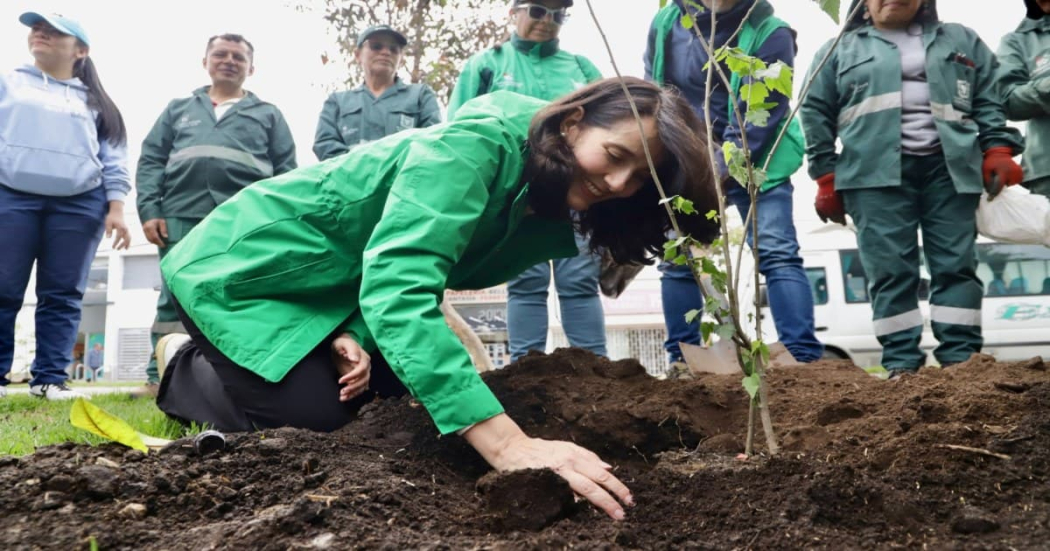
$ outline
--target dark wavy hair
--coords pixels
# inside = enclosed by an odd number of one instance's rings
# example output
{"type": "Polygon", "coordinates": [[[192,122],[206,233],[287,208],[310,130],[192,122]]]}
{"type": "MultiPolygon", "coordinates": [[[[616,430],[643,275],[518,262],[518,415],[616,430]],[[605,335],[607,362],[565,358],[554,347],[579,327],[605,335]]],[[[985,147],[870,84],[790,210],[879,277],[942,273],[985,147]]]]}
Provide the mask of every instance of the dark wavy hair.
{"type": "MultiPolygon", "coordinates": [[[[611,78],[595,82],[557,100],[537,113],[530,126],[528,141],[530,149],[521,180],[528,183],[530,206],[541,217],[564,220],[573,217],[566,202],[568,190],[580,168],[571,147],[561,133],[561,124],[567,116],[582,108],[581,130],[591,127],[610,128],[624,120],[633,120],[634,116],[619,79],[611,78]]],[[[656,170],[667,196],[678,195],[693,202],[698,214],[677,216],[681,230],[704,244],[718,236],[718,224],[704,215],[711,210],[717,210],[717,181],[713,173],[702,124],[688,102],[674,88],[662,88],[638,78],[625,77],[624,81],[642,117],[652,117],[665,151],[664,159],[656,170]]],[[[588,237],[592,251],[608,250],[618,264],[648,263],[662,252],[671,223],[654,184],[651,180],[631,197],[613,199],[597,203],[574,218],[578,229],[588,237]]]]}

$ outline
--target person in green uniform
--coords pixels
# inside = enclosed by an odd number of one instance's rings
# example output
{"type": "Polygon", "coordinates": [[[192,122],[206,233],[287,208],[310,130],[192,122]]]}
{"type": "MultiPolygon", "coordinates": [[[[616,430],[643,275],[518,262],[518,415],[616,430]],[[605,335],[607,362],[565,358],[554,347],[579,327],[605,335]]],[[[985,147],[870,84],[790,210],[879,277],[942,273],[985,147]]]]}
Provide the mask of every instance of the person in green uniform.
{"type": "MultiPolygon", "coordinates": [[[[514,31],[509,41],[475,55],[465,64],[455,87],[448,107],[449,119],[453,118],[466,100],[498,90],[508,90],[545,100],[553,100],[602,77],[596,67],[584,57],[560,50],[558,36],[567,16],[567,9],[573,5],[572,0],[541,0],[530,2],[515,0],[509,12],[514,31]]],[[[604,315],[599,295],[600,257],[587,249],[586,238],[578,236],[580,254],[575,257],[540,263],[508,282],[507,324],[511,359],[517,360],[531,350],[545,351],[548,331],[548,293],[552,271],[561,309],[561,319],[569,344],[603,356],[607,354],[604,315]]]]}
{"type": "MultiPolygon", "coordinates": [[[[498,284],[542,260],[576,255],[575,229],[588,237],[590,248],[604,248],[618,263],[649,262],[660,253],[669,224],[643,152],[643,137],[653,155],[665,192],[693,200],[702,213],[715,206],[717,199],[702,129],[689,104],[676,93],[630,77],[624,80],[642,115],[643,135],[618,80],[601,80],[550,104],[503,90],[466,103],[455,120],[372,142],[336,159],[256,183],[216,209],[167,254],[161,266],[192,341],[181,348],[165,369],[157,406],[174,417],[232,431],[285,426],[332,431],[352,420],[358,407],[375,397],[411,393],[427,410],[441,434],[460,433],[495,469],[553,468],[578,492],[615,518],[624,518],[620,502],[630,504],[630,494],[595,454],[570,443],[529,438],[505,412],[472,365],[465,348],[445,323],[440,307],[445,289],[479,289],[498,284]]],[[[708,242],[717,235],[717,225],[700,215],[681,220],[689,234],[708,242]]]]}
{"type": "Polygon", "coordinates": [[[433,90],[424,83],[407,84],[396,75],[407,41],[403,34],[386,25],[370,26],[358,36],[354,56],[364,72],[365,82],[356,88],[331,94],[324,104],[317,126],[313,150],[319,160],[323,161],[347,152],[356,145],[378,139],[405,129],[427,127],[441,122],[440,110],[433,90]]]}
{"type": "Polygon", "coordinates": [[[1026,152],[1023,157],[1024,185],[1033,192],[1050,197],[1050,139],[1050,16],[1050,0],[1025,0],[1027,17],[1014,32],[1007,34],[1001,41],[998,53],[1000,63],[999,76],[999,88],[1007,115],[1012,120],[1027,121],[1026,136],[1026,152]]]}
{"type": "MultiPolygon", "coordinates": [[[[138,211],[146,238],[158,247],[160,259],[213,209],[253,182],[289,171],[296,167],[295,147],[289,127],[279,109],[243,88],[246,78],[253,73],[253,46],[242,35],[224,34],[209,38],[203,63],[212,83],[194,91],[192,96],[171,101],[143,142],[136,177],[138,211]]],[[[153,348],[164,334],[183,331],[172,305],[169,290],[162,280],[155,322],[150,332],[153,348]]],[[[139,396],[156,396],[159,380],[155,356],[151,355],[147,367],[147,385],[133,393],[139,396]]]]}
{"type": "MultiPolygon", "coordinates": [[[[944,366],[964,361],[982,348],[981,317],[982,285],[976,274],[975,214],[982,188],[994,195],[1004,185],[1020,183],[1023,173],[1011,157],[1024,149],[1021,134],[1006,125],[1005,114],[996,87],[996,58],[971,28],[938,20],[935,0],[853,0],[852,7],[864,2],[863,10],[847,24],[847,32],[824,66],[812,76],[812,87],[801,108],[810,174],[819,184],[815,207],[820,217],[844,224],[848,212],[856,225],[861,260],[868,277],[874,315],[874,332],[883,347],[882,364],[894,376],[917,371],[927,360],[919,345],[925,319],[918,308],[919,264],[918,229],[922,231],[923,250],[931,278],[930,321],[938,344],[933,356],[944,366]]],[[[813,72],[834,42],[830,42],[815,56],[813,72]]]]}

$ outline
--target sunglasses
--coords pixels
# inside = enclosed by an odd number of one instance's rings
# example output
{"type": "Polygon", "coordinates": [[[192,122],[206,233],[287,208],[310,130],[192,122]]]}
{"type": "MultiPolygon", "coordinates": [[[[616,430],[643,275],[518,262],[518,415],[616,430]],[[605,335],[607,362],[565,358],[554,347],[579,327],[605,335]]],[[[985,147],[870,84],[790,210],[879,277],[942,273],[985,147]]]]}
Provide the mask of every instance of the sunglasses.
{"type": "Polygon", "coordinates": [[[386,43],[376,42],[369,39],[368,44],[370,49],[375,52],[379,52],[385,49],[389,51],[391,54],[396,55],[400,54],[402,47],[398,45],[390,43],[386,43]]]}
{"type": "Polygon", "coordinates": [[[556,25],[562,25],[568,16],[566,8],[551,9],[545,6],[536,4],[520,4],[515,9],[527,10],[527,14],[530,19],[537,20],[543,20],[549,15],[556,25]]]}

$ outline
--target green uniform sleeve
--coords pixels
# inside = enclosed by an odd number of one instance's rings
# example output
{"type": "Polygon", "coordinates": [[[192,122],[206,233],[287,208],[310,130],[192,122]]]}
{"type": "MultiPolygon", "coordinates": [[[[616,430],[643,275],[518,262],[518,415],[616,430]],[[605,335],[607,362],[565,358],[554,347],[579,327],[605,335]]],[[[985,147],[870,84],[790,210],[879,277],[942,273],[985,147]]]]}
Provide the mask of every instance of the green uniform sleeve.
{"type": "Polygon", "coordinates": [[[834,53],[824,66],[815,75],[813,72],[832,45],[830,41],[820,49],[814,58],[807,80],[811,80],[810,90],[800,106],[800,114],[805,137],[809,176],[814,179],[835,171],[838,156],[836,152],[837,124],[839,113],[839,103],[836,80],[837,70],[837,59],[834,53]]]}
{"type": "Polygon", "coordinates": [[[480,72],[482,68],[477,56],[468,60],[463,70],[460,74],[449,101],[447,112],[447,116],[448,120],[453,120],[456,111],[467,101],[477,96],[477,92],[481,83],[481,77],[480,72]]]}
{"type": "Polygon", "coordinates": [[[1001,42],[998,54],[1000,65],[998,72],[998,87],[1008,118],[1012,120],[1025,120],[1050,115],[1050,78],[1031,79],[1019,41],[1015,34],[1008,34],[1001,42]]]}
{"type": "Polygon", "coordinates": [[[164,217],[163,205],[165,169],[173,146],[174,133],[170,123],[172,105],[169,105],[157,120],[142,144],[136,173],[137,207],[141,222],[164,217]]]}
{"type": "Polygon", "coordinates": [[[275,121],[269,137],[268,155],[273,167],[275,176],[291,171],[297,167],[295,147],[294,140],[289,127],[280,111],[275,108],[275,121]]]}
{"type": "Polygon", "coordinates": [[[975,68],[975,89],[973,93],[972,116],[978,127],[978,137],[982,151],[998,146],[1010,147],[1017,155],[1024,150],[1024,141],[1018,129],[1007,126],[1005,110],[998,90],[997,79],[998,62],[994,54],[974,32],[972,38],[972,49],[975,68]]]}
{"type": "Polygon", "coordinates": [[[576,55],[576,58],[586,79],[588,84],[603,78],[603,76],[598,68],[587,58],[581,55],[576,55]]]}
{"type": "Polygon", "coordinates": [[[350,334],[365,351],[370,354],[376,350],[376,344],[374,338],[369,330],[361,313],[358,311],[352,316],[351,316],[341,328],[342,331],[350,334]]]}
{"type": "Polygon", "coordinates": [[[419,115],[419,121],[417,127],[421,128],[435,125],[442,122],[440,110],[435,94],[431,88],[423,83],[419,101],[420,110],[419,115]]]}
{"type": "Polygon", "coordinates": [[[313,150],[319,161],[323,161],[347,152],[349,149],[343,140],[338,128],[339,108],[337,94],[331,94],[324,103],[316,128],[313,150]]]}
{"type": "Polygon", "coordinates": [[[434,139],[413,142],[407,149],[400,172],[396,175],[380,221],[375,228],[364,251],[360,310],[382,354],[409,391],[425,406],[440,432],[445,435],[503,412],[502,406],[478,375],[462,345],[445,322],[439,307],[450,271],[466,249],[489,199],[488,185],[495,177],[501,158],[496,143],[452,126],[434,139]]]}

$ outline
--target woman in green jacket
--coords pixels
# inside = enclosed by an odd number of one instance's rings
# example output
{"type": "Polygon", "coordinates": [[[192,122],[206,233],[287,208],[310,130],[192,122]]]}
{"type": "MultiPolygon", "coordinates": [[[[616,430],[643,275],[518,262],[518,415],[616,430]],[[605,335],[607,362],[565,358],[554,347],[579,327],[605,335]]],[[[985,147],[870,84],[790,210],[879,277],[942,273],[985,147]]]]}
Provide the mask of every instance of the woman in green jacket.
{"type": "MultiPolygon", "coordinates": [[[[995,83],[996,58],[971,28],[938,20],[935,0],[853,0],[850,12],[863,1],[863,10],[847,24],[847,32],[822,69],[812,76],[812,87],[801,108],[810,174],[818,183],[816,209],[820,217],[844,224],[847,211],[856,225],[860,257],[869,281],[876,336],[883,347],[882,365],[894,375],[917,371],[927,360],[919,345],[925,321],[918,305],[919,255],[917,232],[921,227],[925,260],[931,276],[930,321],[939,344],[933,354],[943,366],[964,361],[982,348],[981,319],[982,284],[976,274],[975,243],[976,232],[975,211],[983,188],[994,195],[1002,186],[1021,182],[1021,169],[1011,158],[1024,147],[1018,132],[1008,126],[995,83]]],[[[817,64],[834,43],[829,42],[814,58],[817,64]]]]}
{"type": "MultiPolygon", "coordinates": [[[[346,155],[254,184],[220,206],[167,255],[161,266],[195,346],[183,347],[164,375],[157,404],[172,416],[234,430],[289,426],[331,431],[351,420],[372,389],[382,396],[410,392],[428,411],[441,433],[460,433],[498,470],[551,467],[568,480],[572,487],[614,517],[622,518],[623,510],[607,491],[629,504],[630,494],[595,454],[569,443],[528,438],[507,415],[473,368],[465,350],[447,326],[438,306],[446,289],[478,289],[501,283],[538,261],[577,254],[573,225],[590,238],[590,247],[607,249],[618,262],[647,262],[660,252],[669,223],[648,170],[641,134],[618,80],[601,80],[551,104],[509,92],[497,92],[467,103],[453,122],[407,131],[356,148],[346,155]]],[[[667,193],[692,199],[701,213],[715,207],[716,196],[700,125],[687,102],[675,94],[635,78],[626,81],[643,117],[646,140],[667,193]]],[[[718,229],[702,216],[686,219],[684,229],[704,242],[714,238],[718,229]]]]}

